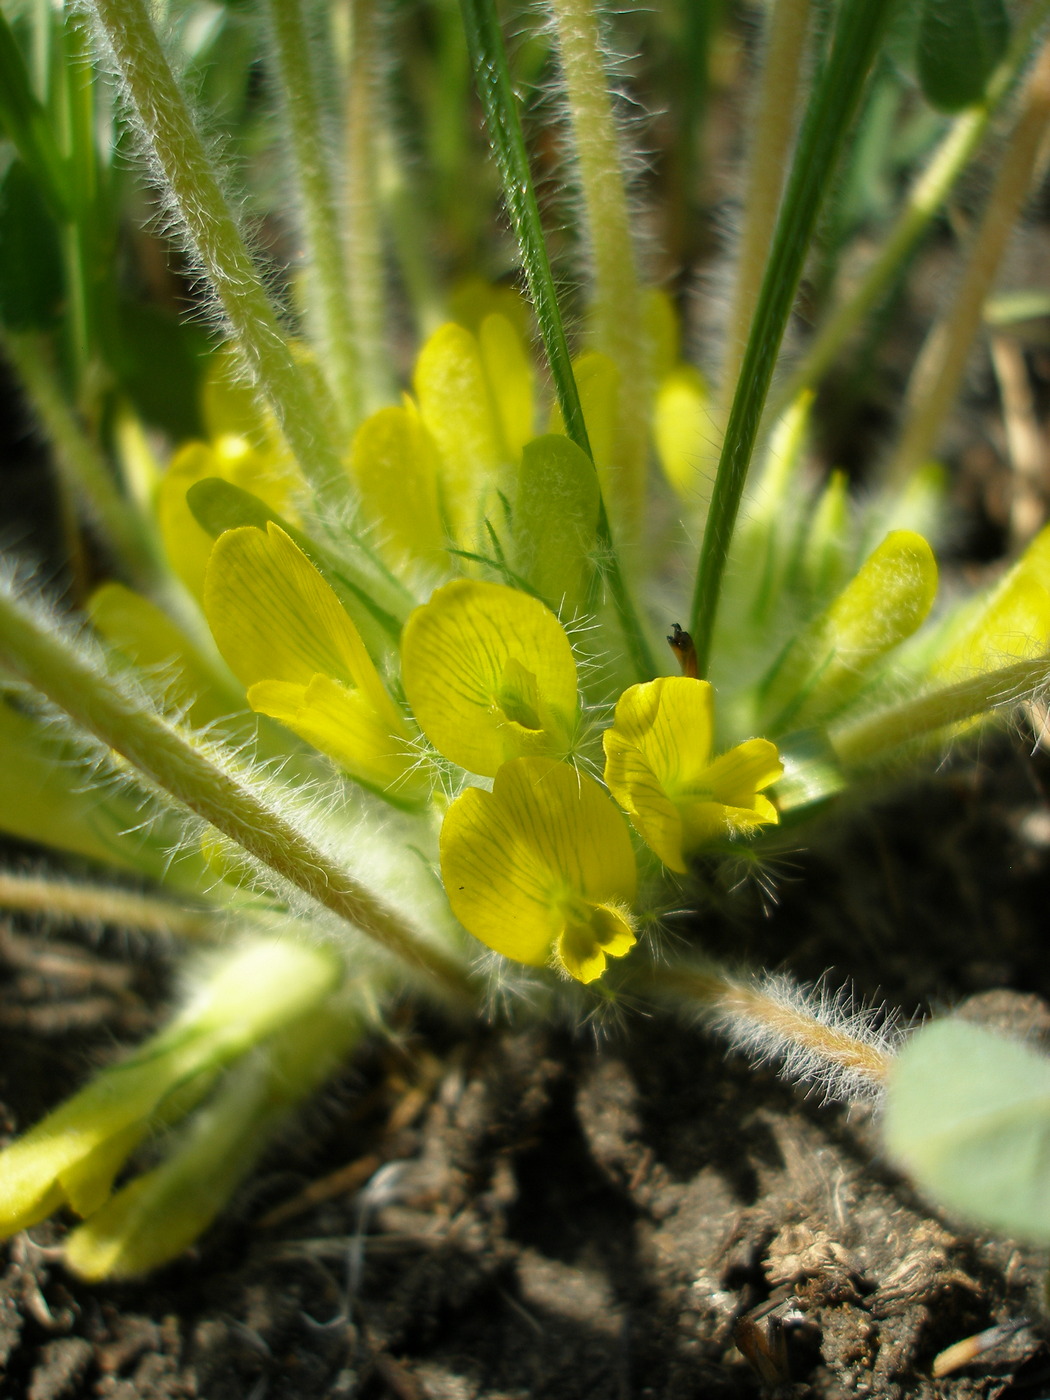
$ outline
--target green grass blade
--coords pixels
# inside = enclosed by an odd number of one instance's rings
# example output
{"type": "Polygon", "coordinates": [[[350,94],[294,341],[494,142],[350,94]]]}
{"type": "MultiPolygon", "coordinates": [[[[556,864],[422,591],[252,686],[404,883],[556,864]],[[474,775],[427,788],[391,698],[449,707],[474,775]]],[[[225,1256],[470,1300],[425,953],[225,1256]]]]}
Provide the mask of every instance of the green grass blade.
{"type": "Polygon", "coordinates": [[[707,671],[724,568],[768,390],[820,207],[830,186],[837,158],[856,110],[892,4],[892,0],[846,0],[841,9],[832,51],[821,73],[804,120],[731,407],[701,551],[692,604],[691,625],[701,677],[707,671]]]}

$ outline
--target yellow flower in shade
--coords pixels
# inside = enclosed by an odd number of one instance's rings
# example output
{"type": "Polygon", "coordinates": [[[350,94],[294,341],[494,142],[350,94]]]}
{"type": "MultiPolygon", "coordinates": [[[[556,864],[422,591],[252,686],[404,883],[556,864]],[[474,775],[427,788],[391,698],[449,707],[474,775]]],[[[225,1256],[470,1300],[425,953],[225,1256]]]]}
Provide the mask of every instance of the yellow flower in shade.
{"type": "Polygon", "coordinates": [[[225,532],[214,545],[206,576],[205,610],[216,644],[229,666],[246,687],[250,707],[277,720],[330,757],[361,783],[408,802],[426,795],[426,782],[415,769],[417,758],[411,750],[412,736],[403,716],[387,692],[357,630],[330,585],[283,530],[270,521],[265,532],[252,526],[225,532]]]}
{"type": "Polygon", "coordinates": [[[412,612],[402,634],[402,676],[406,695],[421,728],[442,755],[471,772],[492,776],[507,759],[531,755],[563,756],[570,750],[575,730],[578,697],[575,660],[567,636],[553,613],[536,598],[506,586],[460,579],[437,590],[428,603],[412,612]]]}
{"type": "Polygon", "coordinates": [[[600,977],[609,958],[625,955],[636,942],[629,910],[637,889],[636,863],[626,822],[600,786],[570,765],[546,758],[520,758],[504,764],[496,774],[492,792],[470,787],[447,809],[440,840],[443,881],[454,913],[466,929],[487,946],[516,961],[536,967],[552,963],[583,983],[600,977]]]}
{"type": "Polygon", "coordinates": [[[213,540],[196,520],[185,497],[192,486],[208,478],[219,478],[252,493],[282,516],[297,525],[299,518],[294,502],[304,486],[294,467],[270,448],[260,449],[243,437],[225,432],[213,442],[188,442],[176,454],[160,482],[157,501],[159,527],[166,556],[177,575],[198,600],[203,596],[205,574],[213,540]]]}
{"type": "Polygon", "coordinates": [[[686,872],[688,858],[717,840],[778,821],[778,811],[760,792],[784,773],[775,744],[765,739],[751,739],[713,758],[713,692],[709,683],[686,677],[667,677],[631,687],[619,698],[612,727],[602,735],[606,755],[605,782],[630,817],[637,831],[665,865],[678,872],[686,872]]]}

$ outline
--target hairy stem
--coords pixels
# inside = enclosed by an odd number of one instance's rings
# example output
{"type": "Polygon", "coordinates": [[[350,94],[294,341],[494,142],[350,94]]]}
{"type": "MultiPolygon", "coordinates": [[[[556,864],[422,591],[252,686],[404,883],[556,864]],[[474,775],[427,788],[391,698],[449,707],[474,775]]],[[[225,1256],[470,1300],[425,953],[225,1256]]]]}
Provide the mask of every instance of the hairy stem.
{"type": "Polygon", "coordinates": [[[649,387],[640,290],[622,165],[607,76],[604,69],[598,16],[591,0],[550,0],[583,204],[584,227],[593,262],[592,310],[595,347],[610,357],[620,371],[617,456],[610,466],[610,513],[620,537],[636,541],[644,525],[649,387]]]}
{"type": "Polygon", "coordinates": [[[50,919],[133,928],[147,933],[195,940],[215,936],[222,924],[215,914],[188,908],[170,901],[125,890],[39,877],[18,875],[0,871],[0,907],[21,913],[46,916],[50,919]]]}
{"type": "Polygon", "coordinates": [[[911,374],[906,401],[904,426],[886,474],[889,484],[900,487],[916,469],[923,466],[936,447],[942,424],[956,397],[976,333],[981,325],[983,306],[1032,181],[1037,159],[1050,116],[1050,43],[1043,50],[1027,82],[1021,111],[1003,156],[979,226],[973,238],[959,284],[954,288],[949,309],[929,333],[911,374]]]}
{"type": "Polygon", "coordinates": [[[260,392],[272,406],[285,438],[307,481],[323,494],[342,494],[346,474],[329,430],[334,412],[319,378],[312,382],[294,359],[264,285],[247,248],[192,117],[164,55],[142,0],[92,0],[93,8],[170,197],[219,302],[233,338],[260,392]]]}
{"type": "Polygon", "coordinates": [[[339,205],[325,140],[324,119],[317,93],[317,82],[301,0],[267,0],[281,93],[282,105],[290,137],[293,168],[302,203],[302,219],[311,285],[311,305],[315,307],[320,349],[334,395],[339,421],[348,434],[361,414],[361,370],[356,351],[345,261],[338,216],[339,205]]]}
{"type": "Polygon", "coordinates": [[[861,98],[865,81],[891,7],[891,0],[846,0],[840,7],[833,47],[817,83],[800,135],[730,412],[703,540],[692,602],[690,630],[696,645],[699,676],[707,672],[726,560],[768,390],[818,213],[832,178],[836,160],[861,98]]]}
{"type": "Polygon", "coordinates": [[[793,136],[810,0],[778,0],[769,18],[769,31],[758,99],[752,123],[743,226],[737,263],[733,307],[729,322],[721,389],[723,400],[728,403],[739,379],[740,366],[771,245],[791,140],[793,136]]]}
{"type": "Polygon", "coordinates": [[[128,760],[148,780],[222,833],[256,860],[413,967],[424,971],[446,992],[461,1000],[472,995],[470,984],[459,964],[421,939],[417,932],[322,850],[312,838],[268,803],[264,789],[223,757],[220,749],[163,718],[126,694],[45,619],[9,591],[0,592],[0,658],[93,736],[128,760]]]}
{"type": "Polygon", "coordinates": [[[900,747],[934,735],[950,726],[1034,699],[1050,682],[1050,661],[1045,657],[1016,663],[937,690],[913,700],[833,729],[828,737],[840,761],[846,767],[861,768],[881,763],[900,747]]]}
{"type": "MultiPolygon", "coordinates": [[[[502,178],[506,204],[518,239],[527,285],[534,307],[567,435],[594,463],[548,254],[502,36],[492,0],[461,0],[465,29],[490,138],[502,178]]],[[[615,550],[605,502],[600,503],[598,533],[603,566],[634,671],[640,680],[652,679],[658,669],[615,550]]]]}
{"type": "Polygon", "coordinates": [[[651,969],[646,979],[652,991],[680,1006],[699,1005],[741,1050],[765,1060],[780,1061],[788,1078],[822,1084],[829,1098],[848,1100],[879,1095],[888,1077],[894,1057],[884,1037],[868,1029],[863,1018],[838,1014],[834,1002],[825,1007],[821,998],[779,978],[745,978],[729,974],[713,963],[697,967],[677,966],[651,969]]]}
{"type": "Polygon", "coordinates": [[[381,79],[384,70],[380,31],[381,15],[377,0],[350,0],[352,20],[350,75],[346,103],[346,136],[348,249],[352,319],[360,374],[363,412],[371,413],[396,397],[385,332],[388,321],[379,189],[379,148],[383,110],[381,79]]]}

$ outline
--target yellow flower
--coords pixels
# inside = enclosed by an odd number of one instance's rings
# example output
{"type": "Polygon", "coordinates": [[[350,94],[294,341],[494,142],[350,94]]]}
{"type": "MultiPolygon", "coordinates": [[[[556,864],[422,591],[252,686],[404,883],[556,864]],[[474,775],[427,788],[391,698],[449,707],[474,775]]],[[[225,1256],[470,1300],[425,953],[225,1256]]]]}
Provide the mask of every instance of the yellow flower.
{"type": "Polygon", "coordinates": [[[492,792],[470,787],[449,807],[443,823],[440,843],[443,881],[454,913],[467,930],[493,950],[524,964],[540,967],[550,962],[583,983],[601,976],[608,958],[624,956],[636,941],[628,910],[637,890],[636,864],[627,824],[598,784],[569,765],[545,758],[520,758],[504,764],[496,774],[492,792]]]}
{"type": "Polygon", "coordinates": [[[686,677],[667,677],[631,687],[619,698],[613,726],[602,735],[606,755],[605,782],[630,817],[637,831],[667,867],[684,874],[690,856],[723,838],[778,821],[778,811],[760,791],[782,775],[783,769],[775,745],[766,739],[750,739],[713,759],[713,692],[709,683],[686,677]]]}
{"type": "Polygon", "coordinates": [[[282,516],[297,525],[299,517],[293,501],[304,486],[295,469],[272,449],[259,449],[246,438],[226,432],[212,442],[188,442],[177,452],[160,483],[157,504],[159,525],[165,553],[175,572],[198,601],[203,597],[205,574],[213,540],[196,520],[185,498],[191,487],[208,478],[219,478],[252,493],[282,516]]]}
{"type": "Polygon", "coordinates": [[[215,544],[208,567],[205,590],[205,611],[219,651],[245,687],[250,707],[277,720],[330,757],[361,783],[408,801],[423,795],[426,786],[410,747],[412,737],[404,718],[385,689],[357,631],[331,586],[282,529],[270,521],[265,532],[249,526],[225,532],[215,544]]]}
{"type": "Polygon", "coordinates": [[[529,755],[563,756],[570,750],[575,728],[577,705],[576,665],[568,638],[554,614],[540,600],[503,585],[460,579],[437,590],[427,604],[411,613],[402,635],[402,674],[406,695],[421,728],[442,755],[471,772],[492,776],[507,759],[529,755]]]}

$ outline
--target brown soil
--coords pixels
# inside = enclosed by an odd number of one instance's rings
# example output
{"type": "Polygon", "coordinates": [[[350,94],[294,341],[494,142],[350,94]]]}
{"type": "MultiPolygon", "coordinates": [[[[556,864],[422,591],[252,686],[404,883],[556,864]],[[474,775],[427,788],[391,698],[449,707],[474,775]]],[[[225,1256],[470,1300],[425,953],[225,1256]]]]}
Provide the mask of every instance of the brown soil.
{"type": "MultiPolygon", "coordinates": [[[[824,1107],[726,1054],[709,1036],[646,1014],[641,1008],[599,1038],[501,1027],[465,1043],[408,1011],[392,1043],[375,1046],[288,1137],[193,1256],[136,1285],[89,1287],[67,1276],[56,1254],[62,1224],[40,1227],[10,1243],[0,1289],[0,1353],[4,1398],[134,1400],[313,1400],[318,1397],[472,1400],[748,1397],[1038,1397],[1050,1394],[1050,1363],[1040,1299],[1045,1256],[963,1231],[931,1212],[881,1159],[871,1115],[824,1107]],[[999,1324],[998,1342],[940,1381],[931,1378],[932,1361],[948,1346],[999,1324]]],[[[1044,1028],[1050,973],[1044,951],[1050,820],[1044,792],[1050,761],[1013,744],[832,824],[820,836],[820,856],[799,851],[776,862],[777,906],[767,909],[757,888],[737,894],[734,921],[710,915],[702,933],[717,952],[814,978],[825,972],[908,1016],[979,994],[974,1014],[1044,1028]]],[[[13,1123],[30,1123],[124,1037],[140,1034],[163,1001],[166,967],[154,951],[109,936],[91,945],[7,936],[0,944],[1,1096],[13,1123]]]]}

